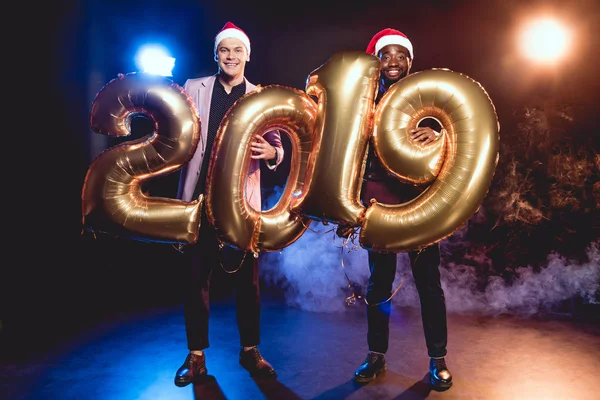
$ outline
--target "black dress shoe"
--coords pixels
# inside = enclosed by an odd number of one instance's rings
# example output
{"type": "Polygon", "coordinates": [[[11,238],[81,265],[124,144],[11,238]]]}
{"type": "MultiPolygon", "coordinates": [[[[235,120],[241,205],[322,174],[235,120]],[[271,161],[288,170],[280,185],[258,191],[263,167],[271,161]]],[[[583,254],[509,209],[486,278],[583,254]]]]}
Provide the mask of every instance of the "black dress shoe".
{"type": "Polygon", "coordinates": [[[245,352],[243,348],[240,351],[239,364],[249,372],[251,377],[258,378],[276,378],[277,376],[275,371],[271,364],[263,358],[257,347],[253,347],[245,352]]]}
{"type": "Polygon", "coordinates": [[[207,369],[205,363],[205,355],[198,355],[191,353],[189,353],[185,361],[181,367],[177,370],[174,381],[175,385],[179,387],[183,387],[193,382],[197,381],[202,377],[207,375],[207,369]]]}
{"type": "Polygon", "coordinates": [[[369,352],[363,364],[361,364],[355,372],[354,380],[359,383],[366,383],[371,381],[377,377],[380,373],[386,370],[386,364],[385,359],[383,354],[379,353],[369,352]]]}
{"type": "Polygon", "coordinates": [[[435,359],[431,357],[430,362],[430,382],[434,390],[440,391],[449,389],[452,385],[452,376],[448,369],[444,358],[435,359]]]}

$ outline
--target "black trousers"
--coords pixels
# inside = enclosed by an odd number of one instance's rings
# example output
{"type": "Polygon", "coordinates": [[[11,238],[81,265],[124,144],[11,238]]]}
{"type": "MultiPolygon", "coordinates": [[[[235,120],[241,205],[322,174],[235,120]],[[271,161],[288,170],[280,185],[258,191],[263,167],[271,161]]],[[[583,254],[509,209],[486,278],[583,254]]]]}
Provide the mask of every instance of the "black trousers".
{"type": "Polygon", "coordinates": [[[225,246],[220,250],[215,230],[209,223],[203,211],[198,242],[185,249],[183,267],[185,271],[183,286],[184,292],[183,300],[187,342],[189,350],[201,350],[209,347],[209,333],[210,299],[209,292],[211,277],[214,268],[221,268],[221,263],[229,272],[239,268],[232,276],[235,289],[236,313],[241,346],[254,346],[260,344],[260,298],[258,268],[258,261],[251,253],[225,246]]]}
{"type": "MultiPolygon", "coordinates": [[[[428,353],[429,357],[444,357],[447,352],[447,324],[445,298],[441,284],[439,268],[440,260],[440,251],[439,244],[435,243],[419,251],[410,251],[409,256],[413,275],[420,299],[422,320],[428,353]]],[[[370,271],[370,276],[366,298],[369,305],[367,307],[368,331],[367,335],[369,350],[386,354],[389,344],[389,325],[391,306],[391,301],[384,301],[392,295],[392,287],[396,272],[397,253],[380,253],[369,250],[368,254],[370,271]]]]}
{"type": "MultiPolygon", "coordinates": [[[[447,326],[445,296],[441,284],[439,268],[441,259],[439,243],[435,243],[419,251],[408,252],[413,275],[420,299],[422,320],[427,349],[430,357],[444,357],[447,352],[447,326]]],[[[391,301],[386,301],[392,294],[392,286],[395,278],[397,254],[393,253],[381,253],[368,251],[370,273],[369,284],[367,290],[368,345],[371,351],[386,353],[389,345],[389,325],[391,306],[391,301]]],[[[402,183],[388,175],[383,167],[377,165],[377,161],[372,160],[361,190],[361,201],[368,206],[372,198],[384,204],[399,204],[415,198],[422,192],[423,188],[402,183]]]]}

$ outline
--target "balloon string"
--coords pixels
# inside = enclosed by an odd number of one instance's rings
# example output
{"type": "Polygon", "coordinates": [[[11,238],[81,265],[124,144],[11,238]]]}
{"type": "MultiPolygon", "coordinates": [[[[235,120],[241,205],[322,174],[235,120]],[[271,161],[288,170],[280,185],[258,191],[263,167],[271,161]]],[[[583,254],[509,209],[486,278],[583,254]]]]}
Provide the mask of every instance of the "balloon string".
{"type": "Polygon", "coordinates": [[[90,229],[82,228],[80,235],[82,236],[86,234],[91,234],[95,240],[97,239],[96,232],[94,230],[90,229]]]}
{"type": "Polygon", "coordinates": [[[396,294],[403,285],[406,280],[406,275],[405,275],[402,281],[398,286],[396,289],[389,298],[383,301],[372,305],[367,302],[366,297],[365,299],[365,303],[369,306],[377,306],[385,303],[391,300],[396,294]]]}
{"type": "MultiPolygon", "coordinates": [[[[237,272],[243,265],[246,256],[248,252],[244,250],[244,255],[239,265],[233,270],[229,270],[224,266],[222,261],[219,262],[219,264],[224,271],[229,274],[232,274],[237,272]]],[[[186,245],[180,243],[178,244],[173,244],[172,247],[177,251],[180,253],[184,254],[184,249],[186,245]]],[[[219,253],[224,246],[224,243],[220,241],[219,246],[219,253]]],[[[257,256],[256,254],[255,257],[257,256]]]]}
{"type": "MultiPolygon", "coordinates": [[[[228,270],[223,264],[222,259],[219,263],[222,269],[228,274],[233,274],[237,272],[243,265],[245,259],[248,252],[244,250],[244,255],[241,260],[239,265],[233,270],[228,270]]],[[[219,243],[219,248],[220,254],[222,257],[221,249],[226,245],[222,242],[219,243]]]]}
{"type": "MultiPolygon", "coordinates": [[[[308,225],[305,224],[303,220],[303,218],[298,218],[303,226],[307,229],[314,233],[321,234],[325,234],[334,231],[334,229],[332,228],[324,232],[320,232],[310,228],[310,224],[308,225]]],[[[323,221],[323,225],[327,225],[327,223],[323,221]]]]}
{"type": "Polygon", "coordinates": [[[352,305],[356,303],[356,300],[362,299],[367,306],[378,306],[385,303],[390,301],[397,293],[403,285],[406,280],[406,274],[402,281],[391,295],[387,299],[382,301],[375,304],[371,304],[367,301],[366,296],[357,295],[354,289],[355,285],[351,280],[346,272],[344,261],[343,251],[349,241],[351,241],[354,246],[347,251],[349,252],[357,249],[361,246],[357,246],[354,242],[354,238],[357,233],[353,233],[347,238],[343,242],[341,248],[341,263],[344,274],[348,282],[348,287],[352,292],[351,296],[346,297],[345,301],[347,305],[352,305]]]}

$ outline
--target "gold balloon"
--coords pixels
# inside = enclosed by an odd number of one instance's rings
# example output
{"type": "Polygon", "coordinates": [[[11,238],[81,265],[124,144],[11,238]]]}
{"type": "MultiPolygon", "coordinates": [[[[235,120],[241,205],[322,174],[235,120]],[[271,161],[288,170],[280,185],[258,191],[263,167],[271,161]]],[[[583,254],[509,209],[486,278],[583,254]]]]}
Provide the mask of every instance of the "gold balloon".
{"type": "MultiPolygon", "coordinates": [[[[306,230],[312,219],[361,227],[359,240],[362,247],[387,252],[401,252],[423,248],[452,234],[477,211],[489,189],[498,159],[499,127],[494,106],[482,85],[467,76],[445,69],[433,69],[411,74],[392,86],[376,107],[374,101],[378,85],[380,63],[377,57],[358,51],[338,52],[308,76],[306,92],[275,85],[260,88],[240,98],[227,113],[218,131],[209,166],[206,198],[207,216],[225,243],[254,253],[279,250],[295,242],[306,230]],[[251,143],[255,134],[265,134],[274,129],[289,135],[292,144],[290,173],[283,194],[272,210],[255,210],[244,197],[251,160],[251,143]],[[360,195],[370,137],[375,152],[389,172],[400,180],[424,188],[419,196],[403,204],[360,203],[360,195]],[[437,119],[447,132],[439,140],[425,146],[410,140],[410,130],[427,118],[437,119]]],[[[191,202],[146,196],[140,191],[143,181],[180,168],[190,160],[198,144],[200,123],[196,107],[183,89],[169,80],[148,75],[128,74],[112,81],[99,93],[92,107],[91,124],[95,132],[117,136],[128,136],[130,118],[137,113],[143,113],[155,122],[157,129],[153,135],[106,150],[92,163],[85,180],[82,198],[85,227],[148,240],[194,243],[197,239],[202,198],[191,202]]]]}
{"type": "Polygon", "coordinates": [[[390,252],[401,252],[425,247],[450,235],[470,218],[480,205],[489,188],[498,158],[499,130],[494,106],[481,85],[465,75],[448,70],[435,69],[410,75],[391,87],[376,108],[374,100],[377,89],[380,63],[377,57],[361,52],[338,52],[308,76],[306,93],[279,86],[271,86],[247,95],[234,104],[220,127],[209,172],[207,207],[209,218],[225,242],[250,251],[278,250],[296,241],[305,231],[310,220],[342,223],[361,227],[360,242],[364,248],[390,252]],[[250,144],[253,134],[281,128],[293,138],[292,171],[284,192],[275,208],[264,213],[249,206],[244,197],[244,187],[250,161],[250,144]],[[375,152],[388,170],[400,180],[422,186],[425,190],[420,196],[404,204],[361,204],[360,195],[369,141],[372,135],[375,152]],[[437,119],[448,132],[440,140],[425,146],[410,140],[410,130],[427,118],[437,119]],[[317,106],[307,95],[318,97],[317,106]]]}
{"type": "Polygon", "coordinates": [[[331,222],[341,222],[353,225],[357,225],[365,209],[360,200],[360,192],[365,166],[368,145],[373,123],[374,101],[377,89],[380,63],[376,57],[359,51],[337,52],[323,65],[311,73],[307,81],[306,92],[318,98],[318,111],[316,131],[316,137],[319,142],[314,159],[314,171],[308,184],[308,189],[302,202],[295,207],[297,211],[314,219],[331,222]]]}
{"type": "Polygon", "coordinates": [[[212,153],[207,180],[206,206],[208,219],[218,232],[222,240],[232,246],[257,253],[261,250],[270,251],[280,250],[294,242],[305,232],[311,220],[290,211],[295,202],[301,201],[307,185],[306,178],[311,175],[312,163],[311,158],[314,154],[317,142],[313,137],[317,112],[315,103],[307,94],[295,89],[273,85],[256,89],[239,99],[230,109],[219,128],[212,153]],[[276,129],[289,135],[292,146],[290,170],[286,186],[277,204],[269,210],[262,212],[251,207],[245,196],[246,181],[251,162],[251,143],[255,134],[262,134],[276,129]]]}
{"type": "Polygon", "coordinates": [[[374,142],[376,153],[382,156],[388,168],[403,180],[419,183],[429,182],[440,169],[433,182],[416,198],[404,204],[390,205],[373,202],[366,211],[360,234],[360,242],[363,247],[382,251],[397,252],[419,249],[451,235],[477,211],[488,191],[497,165],[499,145],[499,127],[495,108],[487,93],[479,83],[464,75],[445,69],[433,69],[411,74],[392,86],[378,105],[376,112],[374,142]],[[419,148],[408,140],[409,131],[424,117],[432,117],[438,119],[447,131],[447,137],[438,145],[419,148]]]}
{"type": "Polygon", "coordinates": [[[90,126],[96,133],[120,137],[130,135],[130,123],[133,116],[142,114],[154,121],[156,131],[140,139],[120,144],[102,152],[91,164],[87,172],[82,191],[83,224],[86,229],[98,232],[107,232],[137,240],[158,241],[170,243],[193,243],[197,241],[202,198],[191,202],[186,202],[174,199],[147,196],[142,191],[143,182],[179,169],[190,160],[198,144],[200,136],[200,121],[196,107],[183,88],[166,78],[145,74],[129,73],[110,81],[97,95],[91,108],[90,126]]]}
{"type": "Polygon", "coordinates": [[[443,96],[453,95],[449,92],[440,93],[435,87],[427,88],[427,85],[437,86],[439,82],[434,80],[420,82],[418,86],[409,87],[398,85],[392,85],[378,104],[375,114],[375,121],[372,139],[375,153],[383,166],[400,180],[404,182],[419,185],[430,183],[436,178],[441,169],[445,156],[447,137],[443,135],[437,140],[425,146],[411,139],[411,130],[417,127],[421,121],[427,118],[433,118],[442,124],[448,121],[444,112],[439,106],[447,101],[443,96]]]}

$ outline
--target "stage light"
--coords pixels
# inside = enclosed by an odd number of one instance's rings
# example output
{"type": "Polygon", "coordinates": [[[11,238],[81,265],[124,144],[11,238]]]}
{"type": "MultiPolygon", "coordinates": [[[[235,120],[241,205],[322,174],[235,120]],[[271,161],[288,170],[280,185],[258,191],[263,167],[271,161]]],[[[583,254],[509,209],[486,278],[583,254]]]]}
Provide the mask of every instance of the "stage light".
{"type": "Polygon", "coordinates": [[[531,22],[525,26],[520,37],[520,46],[521,50],[526,57],[534,61],[548,64],[555,63],[566,55],[571,44],[570,32],[559,22],[550,18],[543,18],[531,22]]]}
{"type": "Polygon", "coordinates": [[[142,72],[152,74],[163,76],[171,77],[175,62],[175,58],[171,57],[167,51],[163,47],[156,45],[145,45],[140,49],[136,58],[136,63],[138,67],[142,72]]]}

